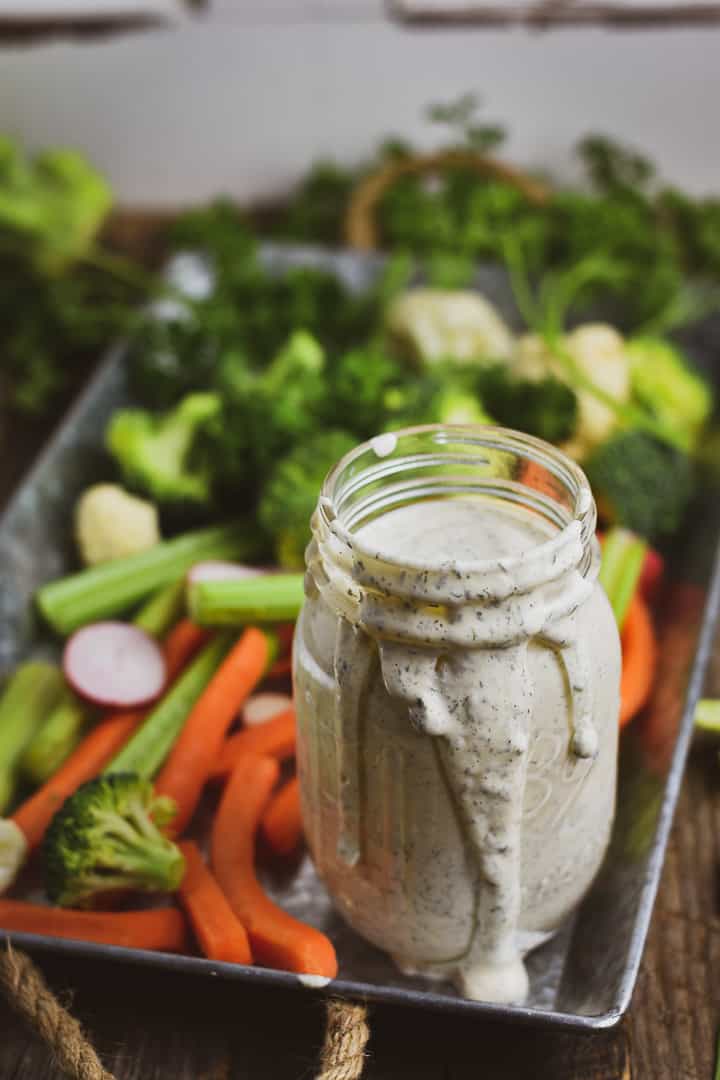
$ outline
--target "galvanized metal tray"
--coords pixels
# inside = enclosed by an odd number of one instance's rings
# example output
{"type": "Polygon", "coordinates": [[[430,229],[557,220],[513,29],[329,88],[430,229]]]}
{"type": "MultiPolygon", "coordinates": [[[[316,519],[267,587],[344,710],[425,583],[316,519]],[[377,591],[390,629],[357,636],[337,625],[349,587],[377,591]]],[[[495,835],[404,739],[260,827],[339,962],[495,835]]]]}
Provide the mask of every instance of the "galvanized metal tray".
{"type": "MultiPolygon", "coordinates": [[[[617,818],[609,853],[588,897],[560,934],[529,957],[530,995],[525,1006],[500,1006],[461,999],[449,985],[402,976],[387,957],[363,941],[340,920],[307,858],[281,878],[267,879],[268,889],[288,911],[327,932],[337,947],[341,975],[324,990],[342,995],[533,1024],[590,1030],[615,1025],[628,1006],[639,967],[692,730],[692,717],[709,657],[720,599],[720,499],[701,497],[672,553],[672,628],[661,664],[661,684],[648,715],[621,738],[617,818]]],[[[76,495],[86,484],[110,474],[102,446],[103,429],[113,409],[128,399],[120,347],[108,357],[47,446],[0,520],[0,676],[30,652],[52,654],[58,647],[44,631],[32,608],[35,588],[72,568],[71,512],[76,495]]],[[[23,947],[130,962],[200,977],[212,976],[249,983],[319,989],[317,980],[260,968],[210,962],[204,959],[117,948],[18,933],[11,938],[23,947]]],[[[310,264],[335,270],[352,288],[366,286],[379,268],[379,258],[309,249],[267,246],[262,256],[273,269],[310,264]]],[[[715,351],[720,344],[720,319],[696,326],[686,342],[717,383],[715,351]]],[[[495,268],[480,270],[477,284],[513,322],[516,317],[505,275],[495,268]]],[[[201,287],[207,271],[200,260],[183,258],[171,269],[176,281],[201,287]]]]}

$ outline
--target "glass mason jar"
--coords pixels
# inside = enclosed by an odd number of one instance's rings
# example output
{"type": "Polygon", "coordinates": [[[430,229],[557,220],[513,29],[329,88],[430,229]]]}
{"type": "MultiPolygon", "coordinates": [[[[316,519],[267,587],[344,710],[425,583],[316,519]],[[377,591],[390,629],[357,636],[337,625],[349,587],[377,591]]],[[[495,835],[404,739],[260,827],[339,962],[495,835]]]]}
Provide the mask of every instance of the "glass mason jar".
{"type": "Polygon", "coordinates": [[[401,969],[454,980],[464,995],[487,1000],[521,1001],[528,990],[523,955],[554,932],[588,889],[606,850],[614,811],[620,670],[619,634],[608,602],[599,584],[595,505],[584,472],[555,447],[505,428],[430,426],[380,436],[354,449],[331,471],[320,494],[307,555],[306,600],[296,634],[294,676],[299,738],[298,761],[306,833],[314,862],[342,915],[365,938],[391,954],[401,969]]]}

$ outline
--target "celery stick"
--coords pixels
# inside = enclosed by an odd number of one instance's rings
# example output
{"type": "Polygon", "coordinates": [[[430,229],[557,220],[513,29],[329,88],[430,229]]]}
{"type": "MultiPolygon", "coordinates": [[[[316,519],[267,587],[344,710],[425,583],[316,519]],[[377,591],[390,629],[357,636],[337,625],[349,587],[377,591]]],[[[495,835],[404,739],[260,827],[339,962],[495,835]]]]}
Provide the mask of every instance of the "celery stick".
{"type": "Polygon", "coordinates": [[[602,549],[602,558],[599,579],[607,594],[619,628],[622,630],[626,614],[641,575],[648,544],[643,539],[626,529],[615,527],[606,534],[602,549]]]}
{"type": "Polygon", "coordinates": [[[247,561],[257,556],[263,545],[254,523],[239,522],[232,524],[195,531],[161,543],[144,552],[87,569],[41,587],[36,594],[36,603],[47,621],[59,634],[67,634],[85,624],[123,613],[152,592],[175,581],[197,562],[212,559],[247,561]]]}
{"type": "Polygon", "coordinates": [[[697,705],[694,719],[695,727],[701,730],[712,733],[716,735],[720,734],[720,699],[701,699],[697,705]]]}
{"type": "Polygon", "coordinates": [[[78,745],[85,731],[96,718],[96,711],[86,705],[71,691],[66,688],[62,698],[45,719],[45,721],[27,745],[20,761],[20,769],[24,777],[32,783],[38,786],[46,781],[63,763],[78,745]]]}
{"type": "Polygon", "coordinates": [[[304,599],[304,578],[301,573],[293,574],[271,574],[255,577],[223,581],[203,581],[191,583],[188,588],[188,609],[191,618],[199,624],[211,626],[234,625],[250,625],[266,623],[294,621],[298,615],[304,599]]]}
{"type": "Polygon", "coordinates": [[[158,638],[162,637],[180,617],[184,609],[185,601],[185,582],[183,577],[154,593],[135,615],[133,619],[134,624],[152,636],[158,638]]]}
{"type": "Polygon", "coordinates": [[[0,813],[4,812],[12,801],[18,781],[20,758],[25,747],[62,694],[65,680],[60,669],[49,663],[38,661],[31,661],[20,666],[11,677],[0,700],[0,813]]]}
{"type": "Polygon", "coordinates": [[[140,728],[104,770],[105,774],[124,772],[132,772],[146,779],[151,779],[161,766],[180,732],[190,711],[216,670],[234,639],[233,635],[222,634],[214,638],[188,667],[149,715],[140,728]]]}

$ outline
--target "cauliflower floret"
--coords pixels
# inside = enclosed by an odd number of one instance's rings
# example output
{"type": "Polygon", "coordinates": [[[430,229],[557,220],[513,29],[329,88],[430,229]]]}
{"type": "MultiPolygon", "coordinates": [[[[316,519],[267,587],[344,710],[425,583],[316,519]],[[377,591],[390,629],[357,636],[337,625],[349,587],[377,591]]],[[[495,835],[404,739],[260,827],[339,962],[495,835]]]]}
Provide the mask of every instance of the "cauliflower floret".
{"type": "Polygon", "coordinates": [[[78,500],[75,510],[75,536],[84,565],[91,566],[135,554],[153,547],[161,540],[157,508],[151,503],[130,494],[118,485],[108,484],[98,484],[87,489],[78,500]]]}
{"type": "Polygon", "coordinates": [[[509,358],[513,349],[513,336],[493,305],[476,291],[450,291],[427,288],[416,288],[403,293],[392,303],[387,316],[387,327],[392,336],[417,359],[427,362],[450,358],[461,361],[471,361],[486,358],[495,360],[509,358]]]}
{"type": "Polygon", "coordinates": [[[19,827],[10,819],[0,819],[0,895],[6,891],[13,883],[27,856],[28,846],[25,836],[19,827]]]}
{"type": "MultiPolygon", "coordinates": [[[[563,337],[563,347],[575,361],[580,371],[585,375],[601,390],[610,395],[621,404],[628,403],[631,394],[630,363],[623,338],[613,327],[605,324],[584,324],[563,337]]],[[[578,401],[578,425],[574,437],[562,448],[578,460],[583,460],[594,447],[604,442],[617,426],[617,414],[591,391],[574,387],[578,401]]],[[[539,379],[551,374],[573,385],[562,360],[552,355],[543,341],[535,335],[525,335],[518,340],[513,369],[517,374],[530,379],[539,379]]]]}

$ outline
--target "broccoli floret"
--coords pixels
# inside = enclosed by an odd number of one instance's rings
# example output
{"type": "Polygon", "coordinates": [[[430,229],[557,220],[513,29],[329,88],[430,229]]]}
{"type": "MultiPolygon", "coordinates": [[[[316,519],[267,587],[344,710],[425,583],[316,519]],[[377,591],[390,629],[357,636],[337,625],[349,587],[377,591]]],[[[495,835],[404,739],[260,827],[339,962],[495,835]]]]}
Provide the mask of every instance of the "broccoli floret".
{"type": "Polygon", "coordinates": [[[704,379],[692,369],[687,359],[678,348],[663,340],[649,337],[641,337],[628,342],[627,350],[631,366],[631,385],[633,396],[681,439],[684,446],[689,449],[695,445],[699,432],[708,418],[713,404],[711,389],[704,379]]]}
{"type": "Polygon", "coordinates": [[[276,556],[280,564],[289,569],[301,569],[304,565],[304,552],[310,537],[310,519],[315,508],[321,486],[330,468],[356,445],[356,437],[342,430],[328,430],[319,433],[297,446],[276,465],[261,496],[258,513],[261,524],[274,538],[276,556]]]}
{"type": "Polygon", "coordinates": [[[428,422],[452,425],[461,425],[484,424],[492,423],[492,419],[486,411],[478,397],[462,387],[450,384],[439,391],[432,400],[428,412],[428,422]]]}
{"type": "Polygon", "coordinates": [[[107,181],[77,152],[67,149],[47,150],[30,160],[10,139],[3,136],[0,140],[0,172],[2,183],[0,194],[0,226],[5,240],[20,242],[39,269],[51,275],[60,273],[70,264],[88,254],[99,229],[113,202],[112,193],[107,181]]]}
{"type": "Polygon", "coordinates": [[[489,411],[501,424],[556,443],[569,439],[576,429],[578,417],[578,401],[573,389],[554,376],[548,376],[538,381],[515,377],[510,373],[505,365],[494,365],[478,375],[478,386],[483,400],[489,411]]]}
{"type": "Polygon", "coordinates": [[[424,424],[486,424],[492,421],[476,388],[476,380],[474,371],[465,366],[445,362],[434,367],[432,371],[419,376],[407,375],[403,384],[392,388],[385,395],[385,421],[383,429],[389,431],[424,424]]]}
{"type": "Polygon", "coordinates": [[[314,338],[304,331],[296,331],[264,371],[255,372],[227,357],[219,381],[224,406],[206,427],[201,440],[201,455],[213,469],[216,488],[219,494],[244,491],[252,496],[279,458],[297,442],[310,436],[317,430],[326,409],[327,385],[324,375],[325,361],[323,350],[314,338]]]}
{"type": "Polygon", "coordinates": [[[221,410],[220,398],[214,393],[195,393],[187,396],[171,411],[157,415],[141,409],[121,409],[113,415],[106,432],[106,445],[116,460],[127,483],[161,503],[187,503],[205,505],[211,501],[211,476],[209,467],[205,463],[194,460],[194,452],[200,433],[221,410]]]}
{"type": "Polygon", "coordinates": [[[434,405],[442,385],[434,374],[414,377],[408,376],[403,384],[389,388],[384,396],[385,419],[383,425],[383,431],[391,431],[426,423],[432,423],[436,411],[434,405]]]}
{"type": "Polygon", "coordinates": [[[650,540],[673,533],[679,526],[695,488],[693,467],[689,457],[666,444],[640,431],[621,431],[594,451],[584,465],[601,510],[613,520],[650,540]]]}
{"type": "Polygon", "coordinates": [[[257,378],[256,395],[257,417],[260,422],[266,419],[271,421],[275,443],[286,445],[286,440],[304,436],[313,429],[327,393],[325,378],[325,357],[323,349],[314,337],[305,331],[295,331],[270,364],[257,378]]]}
{"type": "Polygon", "coordinates": [[[175,811],[174,801],[167,797],[155,797],[151,782],[132,773],[116,773],[94,779],[81,786],[63,805],[51,822],[44,841],[43,852],[47,893],[51,901],[62,906],[88,906],[97,895],[113,890],[128,889],[155,892],[169,892],[177,889],[184,873],[184,859],[180,849],[159,830],[171,821],[175,811]]]}
{"type": "Polygon", "coordinates": [[[340,355],[329,365],[328,378],[328,419],[331,424],[341,417],[345,425],[362,439],[381,430],[385,421],[388,409],[388,401],[392,402],[394,394],[404,394],[404,384],[413,378],[406,366],[373,343],[367,346],[353,349],[340,355]]]}

